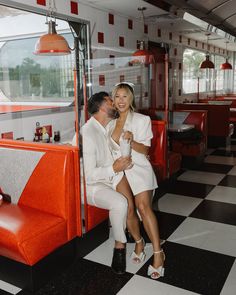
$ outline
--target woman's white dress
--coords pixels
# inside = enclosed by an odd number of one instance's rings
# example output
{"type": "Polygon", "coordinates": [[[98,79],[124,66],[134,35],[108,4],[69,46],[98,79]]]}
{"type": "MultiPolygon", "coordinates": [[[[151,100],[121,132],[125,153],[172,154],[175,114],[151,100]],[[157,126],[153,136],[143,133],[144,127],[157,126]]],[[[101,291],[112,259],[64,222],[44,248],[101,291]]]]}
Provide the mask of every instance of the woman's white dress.
{"type": "MultiPolygon", "coordinates": [[[[125,174],[134,195],[149,190],[153,190],[158,187],[156,177],[149,161],[145,155],[137,152],[133,148],[131,153],[132,157],[133,167],[130,169],[125,170],[125,174]]],[[[151,146],[151,138],[153,137],[150,117],[145,115],[134,112],[129,112],[124,126],[124,131],[129,131],[133,133],[133,138],[134,140],[147,146],[151,146]]],[[[120,147],[112,138],[111,136],[116,125],[116,120],[112,120],[107,126],[108,130],[108,143],[114,159],[115,160],[121,156],[120,147]]]]}

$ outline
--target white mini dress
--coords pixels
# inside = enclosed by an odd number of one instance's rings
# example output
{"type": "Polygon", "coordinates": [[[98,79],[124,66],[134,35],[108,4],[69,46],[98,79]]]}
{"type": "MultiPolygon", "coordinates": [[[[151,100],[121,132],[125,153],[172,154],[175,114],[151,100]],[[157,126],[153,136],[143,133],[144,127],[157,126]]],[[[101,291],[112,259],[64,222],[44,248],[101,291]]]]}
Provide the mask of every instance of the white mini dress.
{"type": "MultiPolygon", "coordinates": [[[[132,149],[131,152],[133,167],[124,171],[134,196],[144,191],[150,190],[154,190],[158,187],[156,177],[149,161],[145,155],[137,152],[132,149]]],[[[147,146],[151,146],[151,139],[153,136],[151,126],[151,122],[150,117],[139,113],[133,112],[129,112],[124,126],[124,131],[129,131],[133,133],[133,138],[134,140],[147,146]]],[[[115,160],[121,156],[120,147],[112,138],[111,136],[116,125],[116,120],[112,120],[107,126],[108,130],[108,142],[112,155],[115,160]]]]}

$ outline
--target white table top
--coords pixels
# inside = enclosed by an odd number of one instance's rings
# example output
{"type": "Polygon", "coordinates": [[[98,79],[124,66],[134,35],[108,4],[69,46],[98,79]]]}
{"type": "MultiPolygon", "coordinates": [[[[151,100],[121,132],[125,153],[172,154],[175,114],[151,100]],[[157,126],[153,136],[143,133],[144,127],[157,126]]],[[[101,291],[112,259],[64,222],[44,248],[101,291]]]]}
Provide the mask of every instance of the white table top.
{"type": "Polygon", "coordinates": [[[169,124],[168,129],[168,131],[173,132],[183,132],[193,129],[195,126],[196,125],[188,124],[169,124]]]}

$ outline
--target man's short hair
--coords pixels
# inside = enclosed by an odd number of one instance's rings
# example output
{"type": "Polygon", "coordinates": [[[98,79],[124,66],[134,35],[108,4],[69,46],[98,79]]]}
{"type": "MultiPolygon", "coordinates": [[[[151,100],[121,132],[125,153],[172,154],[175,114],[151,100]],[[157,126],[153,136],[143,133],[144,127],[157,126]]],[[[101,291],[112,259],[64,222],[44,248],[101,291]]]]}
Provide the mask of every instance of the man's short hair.
{"type": "Polygon", "coordinates": [[[94,94],[89,98],[88,103],[88,112],[92,115],[98,112],[102,104],[105,100],[105,96],[106,97],[110,95],[106,92],[99,92],[94,94]]]}

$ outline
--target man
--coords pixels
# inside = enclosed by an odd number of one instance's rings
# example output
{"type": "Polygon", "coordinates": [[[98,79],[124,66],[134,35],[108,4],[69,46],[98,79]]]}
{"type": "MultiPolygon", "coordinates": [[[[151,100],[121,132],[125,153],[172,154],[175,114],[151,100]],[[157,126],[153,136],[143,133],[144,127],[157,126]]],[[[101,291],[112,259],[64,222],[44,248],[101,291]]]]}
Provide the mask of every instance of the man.
{"type": "Polygon", "coordinates": [[[115,185],[120,181],[123,176],[123,171],[130,168],[128,167],[132,164],[130,157],[122,157],[114,161],[108,146],[107,139],[106,125],[113,119],[117,117],[117,113],[107,92],[100,92],[93,95],[88,102],[88,111],[92,116],[82,128],[83,146],[83,154],[85,173],[87,188],[87,202],[92,205],[109,210],[109,216],[113,231],[115,240],[115,244],[113,254],[112,264],[111,266],[114,272],[121,274],[125,273],[126,263],[126,254],[125,247],[126,239],[125,232],[127,213],[127,200],[123,195],[115,191],[115,185]]]}

